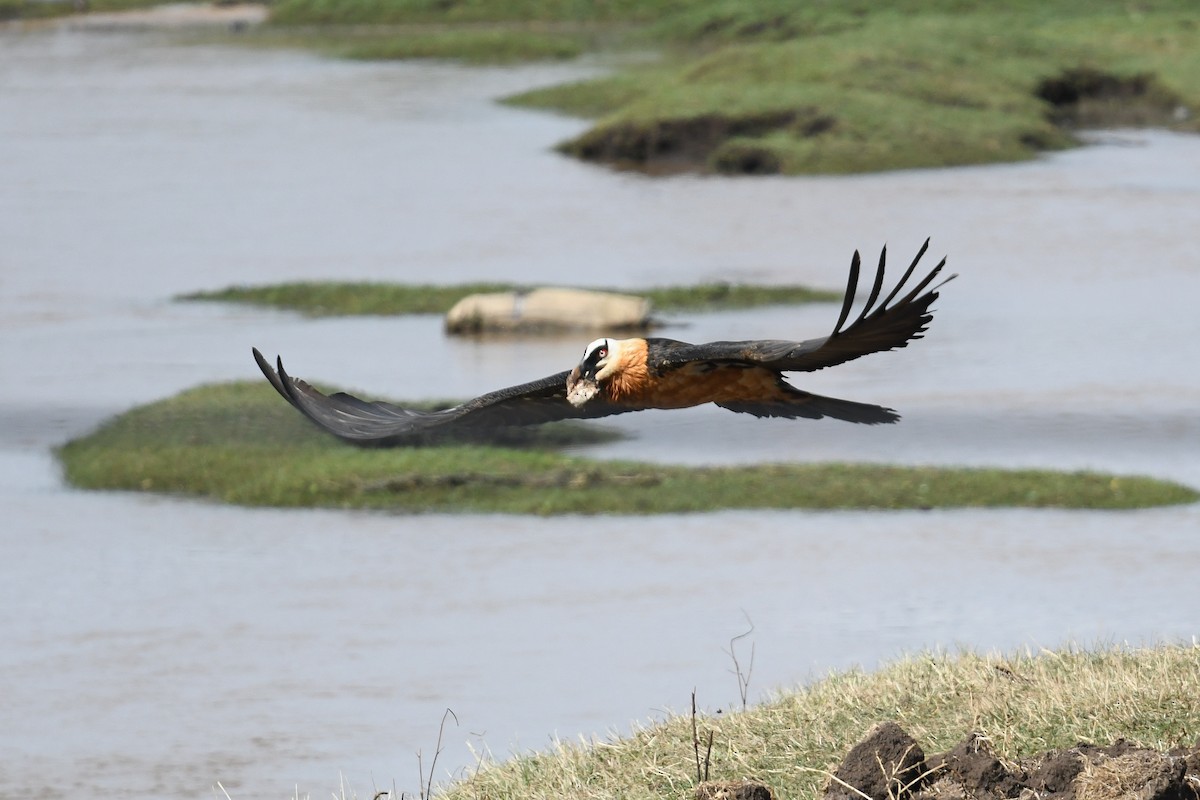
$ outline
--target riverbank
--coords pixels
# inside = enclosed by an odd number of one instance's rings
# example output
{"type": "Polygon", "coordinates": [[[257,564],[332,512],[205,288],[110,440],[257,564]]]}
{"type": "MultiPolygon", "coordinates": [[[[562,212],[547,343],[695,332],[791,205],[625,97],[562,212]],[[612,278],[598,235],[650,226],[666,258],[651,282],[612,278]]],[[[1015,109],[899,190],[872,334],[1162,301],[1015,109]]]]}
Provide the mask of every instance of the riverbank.
{"type": "MultiPolygon", "coordinates": [[[[484,797],[528,800],[551,797],[653,799],[667,797],[856,798],[862,788],[875,798],[959,798],[1013,796],[1025,788],[1044,798],[1184,797],[1200,780],[1200,755],[1195,738],[1200,712],[1195,699],[1200,649],[1194,644],[1146,649],[1102,648],[1094,651],[1070,649],[1007,656],[935,653],[903,659],[873,672],[854,670],[832,674],[802,689],[786,691],[760,705],[741,709],[701,708],[700,712],[673,714],[626,737],[576,744],[562,741],[546,752],[518,756],[503,764],[489,764],[446,787],[438,796],[450,800],[484,797]],[[1150,785],[1160,793],[1137,794],[1150,785]]],[[[739,681],[747,677],[746,664],[733,661],[739,681]]]]}
{"type": "Polygon", "coordinates": [[[259,3],[219,2],[213,3],[175,2],[156,4],[143,2],[114,0],[73,0],[69,2],[49,2],[45,0],[7,2],[0,0],[0,24],[21,25],[60,25],[79,30],[102,31],[193,31],[218,30],[241,31],[267,21],[270,7],[259,3]]]}

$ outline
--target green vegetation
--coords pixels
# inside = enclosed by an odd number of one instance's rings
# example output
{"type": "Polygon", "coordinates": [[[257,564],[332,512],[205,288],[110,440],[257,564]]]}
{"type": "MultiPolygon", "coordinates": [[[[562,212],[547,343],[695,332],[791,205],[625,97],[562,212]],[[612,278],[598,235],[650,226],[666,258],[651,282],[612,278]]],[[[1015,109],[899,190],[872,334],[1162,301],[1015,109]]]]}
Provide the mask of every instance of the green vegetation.
{"type": "Polygon", "coordinates": [[[58,451],[70,483],[85,488],[164,492],[201,496],[242,505],[378,508],[414,512],[496,512],[530,514],[603,513],[635,514],[696,512],[730,508],[924,508],[978,506],[1128,508],[1195,502],[1200,494],[1182,485],[1145,478],[1089,473],[853,465],[770,465],[729,468],[690,468],[590,460],[560,453],[561,447],[602,440],[608,434],[592,425],[563,423],[503,434],[504,439],[487,443],[451,442],[436,446],[364,451],[341,443],[311,426],[263,381],[203,387],[128,412],[89,436],[70,442],[58,451]]]}
{"type": "MultiPolygon", "coordinates": [[[[839,173],[1012,161],[1074,144],[1077,126],[1153,125],[1200,131],[1200,26],[1192,0],[1066,0],[1050,3],[1022,0],[970,3],[957,0],[842,1],[736,0],[668,0],[593,2],[570,0],[279,0],[271,6],[271,23],[237,33],[239,42],[305,47],[351,58],[454,58],[479,63],[571,58],[585,52],[602,52],[626,64],[610,77],[522,94],[509,102],[595,118],[594,127],[560,147],[576,157],[657,172],[695,170],[728,173],[839,173]]],[[[63,14],[75,7],[72,1],[0,0],[0,19],[63,14]]],[[[92,11],[147,5],[145,0],[92,0],[92,11]]]]}
{"type": "MultiPolygon", "coordinates": [[[[255,287],[237,286],[215,291],[187,294],[178,299],[243,303],[297,311],[313,316],[431,314],[444,314],[460,299],[470,294],[513,291],[523,287],[501,283],[477,283],[454,285],[416,285],[358,282],[297,282],[255,287]]],[[[609,290],[636,294],[650,299],[656,310],[669,312],[745,308],[773,304],[790,304],[841,299],[839,294],[795,285],[772,286],[712,283],[685,287],[659,287],[642,290],[609,290]]]]}
{"type": "Polygon", "coordinates": [[[441,31],[425,31],[420,37],[391,34],[363,36],[356,42],[346,42],[335,54],[348,58],[363,59],[453,58],[471,62],[498,63],[571,58],[581,55],[587,43],[579,37],[564,33],[494,29],[468,30],[448,29],[441,31]]]}
{"type": "Polygon", "coordinates": [[[732,173],[834,173],[1021,160],[1044,150],[1071,146],[1074,125],[1135,124],[1170,125],[1196,131],[1200,96],[1200,29],[1191,0],[1148,0],[1133,6],[1117,0],[1046,2],[1015,0],[976,4],[952,0],[904,0],[894,3],[764,0],[660,0],[646,3],[513,0],[506,2],[405,0],[281,0],[272,9],[273,30],[291,29],[336,43],[333,48],[361,57],[453,56],[472,60],[568,57],[585,49],[658,51],[659,60],[638,59],[611,77],[523,94],[509,102],[598,118],[594,127],[561,148],[578,157],[657,171],[696,169],[732,173]]]}
{"type": "Polygon", "coordinates": [[[743,309],[769,305],[788,305],[813,302],[833,302],[842,300],[842,293],[818,290],[796,285],[776,285],[772,286],[744,284],[709,283],[682,287],[656,287],[633,292],[651,300],[655,309],[673,312],[686,311],[743,309]]]}
{"type": "Polygon", "coordinates": [[[333,57],[366,60],[385,60],[421,58],[452,59],[474,64],[500,64],[544,60],[563,60],[573,58],[600,45],[595,36],[586,31],[572,27],[550,26],[513,26],[501,24],[484,26],[450,25],[369,25],[315,26],[269,25],[240,31],[237,40],[262,46],[307,48],[333,57]]]}
{"type": "Polygon", "coordinates": [[[265,286],[235,286],[221,290],[183,295],[178,299],[240,303],[297,311],[312,316],[387,315],[416,314],[444,314],[460,299],[468,294],[510,291],[512,285],[499,283],[478,283],[454,285],[414,285],[362,282],[294,282],[265,286]]]}
{"type": "MultiPolygon", "coordinates": [[[[1108,745],[1123,737],[1138,745],[1165,750],[1175,745],[1193,745],[1200,722],[1200,704],[1195,702],[1200,671],[1200,647],[1192,645],[1139,650],[1116,649],[1088,652],[1071,650],[1001,657],[969,653],[924,655],[903,660],[870,674],[856,670],[837,674],[744,711],[702,716],[696,721],[701,740],[713,733],[710,779],[719,780],[755,779],[771,786],[780,798],[819,798],[830,778],[827,773],[874,724],[894,719],[929,752],[945,751],[974,730],[989,742],[1001,759],[1013,760],[1082,741],[1108,745]]],[[[667,797],[690,797],[697,781],[691,717],[674,716],[623,738],[589,745],[561,743],[549,752],[521,755],[503,763],[487,766],[439,792],[443,800],[537,800],[545,798],[656,800],[667,797]]]]}
{"type": "Polygon", "coordinates": [[[162,4],[160,0],[0,0],[0,22],[19,19],[30,20],[59,18],[83,11],[102,12],[112,12],[151,7],[162,4]]]}
{"type": "Polygon", "coordinates": [[[600,3],[589,0],[499,0],[385,0],[283,0],[273,6],[273,20],[280,24],[366,24],[381,25],[396,24],[467,25],[498,24],[603,26],[610,25],[621,27],[636,23],[652,23],[673,9],[685,8],[695,3],[681,0],[606,0],[600,3]]]}
{"type": "Polygon", "coordinates": [[[0,0],[0,22],[19,19],[40,19],[57,17],[74,13],[75,9],[70,2],[42,2],[38,0],[0,0]]]}

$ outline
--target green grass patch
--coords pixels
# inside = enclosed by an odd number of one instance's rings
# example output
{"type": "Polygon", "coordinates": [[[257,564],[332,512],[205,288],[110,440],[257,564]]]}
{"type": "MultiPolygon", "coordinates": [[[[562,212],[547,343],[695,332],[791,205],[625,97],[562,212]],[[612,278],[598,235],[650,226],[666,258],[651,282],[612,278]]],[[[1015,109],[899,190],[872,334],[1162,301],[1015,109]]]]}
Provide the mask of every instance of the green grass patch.
{"type": "Polygon", "coordinates": [[[571,26],[516,25],[372,24],[337,24],[292,26],[273,25],[259,26],[239,31],[236,41],[242,44],[272,47],[299,47],[314,50],[333,57],[366,60],[387,60],[424,58],[456,60],[472,64],[508,64],[518,62],[570,59],[601,45],[594,33],[571,26]]]}
{"type": "MultiPolygon", "coordinates": [[[[1123,13],[1099,13],[1083,24],[1075,17],[1048,20],[1033,28],[1023,15],[993,11],[957,14],[869,14],[860,23],[784,39],[736,39],[699,52],[688,51],[659,63],[636,68],[640,93],[621,95],[632,82],[627,75],[601,79],[581,92],[593,98],[611,98],[611,103],[594,107],[599,118],[593,128],[561,146],[565,152],[586,159],[654,169],[675,167],[723,172],[837,173],[1014,161],[1074,143],[1070,130],[1075,123],[1180,125],[1195,130],[1195,119],[1176,119],[1177,108],[1200,108],[1200,67],[1185,69],[1166,53],[1200,47],[1200,28],[1168,13],[1133,20],[1123,13]],[[1045,82],[1082,69],[1102,73],[1109,81],[1078,87],[1076,95],[1042,96],[1045,82]],[[1114,34],[1120,24],[1141,30],[1141,37],[1114,34]]],[[[562,93],[551,89],[510,98],[512,103],[551,108],[562,93]]],[[[581,106],[566,101],[561,108],[578,112],[581,106]]]]}
{"type": "MultiPolygon", "coordinates": [[[[693,171],[739,174],[843,173],[1016,161],[1077,143],[1072,132],[1081,126],[1144,125],[1200,131],[1200,26],[1192,0],[1096,0],[963,2],[959,0],[901,0],[892,3],[770,0],[670,0],[591,2],[570,0],[279,0],[271,5],[270,24],[240,31],[231,41],[312,48],[334,55],[361,59],[450,58],[482,63],[571,58],[583,52],[636,53],[614,76],[517,95],[506,102],[594,118],[592,128],[559,148],[578,158],[658,173],[693,171]],[[647,63],[647,50],[661,57],[647,63]]],[[[71,2],[0,0],[0,19],[60,15],[74,8],[71,2]]],[[[92,0],[92,11],[147,6],[146,0],[92,0]]]]}
{"type": "Polygon", "coordinates": [[[602,2],[582,0],[416,0],[279,0],[272,7],[272,20],[278,24],[382,24],[413,23],[466,25],[527,23],[620,24],[651,22],[660,18],[666,8],[687,6],[677,0],[646,2],[639,0],[606,0],[602,2]]]}
{"type": "Polygon", "coordinates": [[[72,2],[44,2],[40,0],[0,0],[0,21],[47,19],[64,16],[75,13],[75,8],[72,2]]]}
{"type": "MultiPolygon", "coordinates": [[[[361,282],[296,282],[264,286],[237,286],[214,291],[199,292],[183,295],[178,299],[240,303],[295,311],[311,316],[444,314],[459,300],[470,294],[514,291],[525,287],[503,283],[474,283],[454,285],[419,285],[361,282]]],[[[641,290],[607,289],[650,298],[655,310],[667,312],[744,309],[758,306],[837,301],[841,294],[797,285],[770,286],[743,284],[711,283],[684,287],[657,287],[641,290]]]]}
{"type": "Polygon", "coordinates": [[[83,488],[162,492],[204,497],[230,503],[255,506],[373,508],[412,512],[495,512],[525,514],[640,514],[698,512],[733,508],[896,509],[1005,506],[1119,509],[1196,502],[1200,493],[1178,484],[1140,477],[1046,471],[899,467],[843,464],[694,468],[590,460],[561,452],[562,447],[600,441],[610,434],[597,424],[565,423],[505,432],[500,440],[488,443],[454,442],[434,446],[376,450],[355,449],[313,428],[263,381],[202,387],[125,413],[92,434],[66,444],[58,451],[68,482],[83,488]]]}
{"type": "Polygon", "coordinates": [[[339,55],[359,59],[455,58],[472,63],[505,63],[535,60],[559,60],[577,57],[585,49],[585,41],[569,34],[519,30],[451,30],[396,33],[384,36],[367,38],[344,45],[339,55]]]}
{"type": "Polygon", "coordinates": [[[515,106],[559,112],[579,117],[598,118],[610,114],[646,96],[650,87],[649,81],[643,79],[637,71],[629,70],[603,78],[574,82],[545,87],[504,98],[503,102],[515,106]]]}
{"type": "MultiPolygon", "coordinates": [[[[897,721],[929,753],[945,751],[976,731],[1005,759],[1012,762],[1054,748],[1069,748],[1082,741],[1106,746],[1124,738],[1137,745],[1164,751],[1176,745],[1193,746],[1200,724],[1200,704],[1195,702],[1200,664],[1200,646],[1163,646],[1151,649],[1063,650],[1032,655],[927,654],[906,658],[869,674],[859,670],[843,671],[744,711],[699,715],[696,731],[704,743],[712,732],[711,779],[727,781],[756,780],[771,786],[779,798],[820,798],[829,780],[828,772],[876,723],[897,721]]],[[[443,800],[527,800],[557,798],[648,800],[692,796],[697,781],[691,716],[674,715],[631,735],[594,744],[558,743],[549,751],[519,755],[500,764],[490,764],[438,792],[443,800]]]]}
{"type": "Polygon", "coordinates": [[[0,21],[52,19],[67,16],[85,11],[94,12],[113,12],[148,8],[162,4],[161,0],[78,0],[0,0],[0,21]]]}
{"type": "Polygon", "coordinates": [[[275,29],[304,25],[316,35],[344,39],[352,26],[394,27],[391,34],[343,50],[358,57],[459,57],[471,60],[567,57],[582,50],[657,52],[663,57],[649,64],[640,58],[610,77],[521,94],[507,102],[595,118],[593,129],[562,145],[563,151],[582,158],[655,171],[699,170],[726,173],[839,173],[1012,161],[1075,143],[1070,131],[1077,125],[1136,124],[1200,128],[1200,27],[1190,1],[1152,0],[1134,6],[1114,0],[1037,3],[1021,0],[968,4],[951,0],[903,0],[897,3],[674,0],[651,2],[437,2],[425,0],[280,0],[271,11],[275,29]],[[1105,81],[1078,84],[1068,93],[1046,93],[1046,83],[1082,73],[1103,73],[1105,81]]]}

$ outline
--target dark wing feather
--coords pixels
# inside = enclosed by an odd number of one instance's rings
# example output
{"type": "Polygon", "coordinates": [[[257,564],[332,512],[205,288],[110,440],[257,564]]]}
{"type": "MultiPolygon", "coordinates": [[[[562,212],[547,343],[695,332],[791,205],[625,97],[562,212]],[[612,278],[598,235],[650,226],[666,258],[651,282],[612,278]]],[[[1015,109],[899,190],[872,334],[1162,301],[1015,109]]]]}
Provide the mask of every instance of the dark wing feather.
{"type": "Polygon", "coordinates": [[[874,404],[869,404],[818,395],[796,390],[794,396],[788,401],[733,401],[715,403],[720,407],[739,413],[747,413],[759,417],[807,418],[814,419],[831,418],[853,423],[873,425],[895,423],[901,418],[895,410],[874,404]]]}
{"type": "Polygon", "coordinates": [[[900,299],[896,299],[916,269],[929,244],[926,240],[902,277],[881,304],[876,304],[884,283],[886,248],[882,251],[871,291],[859,314],[847,325],[858,288],[861,259],[857,251],[853,256],[845,298],[837,323],[829,336],[801,341],[765,340],[709,343],[694,345],[664,341],[654,352],[653,366],[661,372],[696,362],[738,362],[759,365],[781,371],[813,371],[843,363],[868,354],[904,347],[911,340],[921,338],[932,316],[931,305],[938,298],[940,286],[957,276],[952,275],[933,288],[927,288],[945,267],[945,258],[900,299]]]}
{"type": "Polygon", "coordinates": [[[580,409],[566,401],[566,371],[536,381],[495,391],[448,409],[433,411],[408,409],[386,402],[366,401],[342,392],[326,395],[304,381],[288,375],[278,358],[276,371],[255,347],[252,353],[264,376],[285,399],[319,427],[352,444],[368,447],[385,447],[417,443],[437,434],[464,430],[477,432],[493,428],[542,423],[566,419],[596,418],[633,410],[627,407],[600,402],[598,398],[580,409]]]}

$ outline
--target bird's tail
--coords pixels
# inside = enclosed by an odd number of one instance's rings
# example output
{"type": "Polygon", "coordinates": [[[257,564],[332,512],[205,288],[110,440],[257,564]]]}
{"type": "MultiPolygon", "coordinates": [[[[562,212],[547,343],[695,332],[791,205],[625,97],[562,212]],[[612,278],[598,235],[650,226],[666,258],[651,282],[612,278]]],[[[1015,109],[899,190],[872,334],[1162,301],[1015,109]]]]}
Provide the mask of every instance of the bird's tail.
{"type": "Polygon", "coordinates": [[[878,405],[862,403],[813,394],[792,388],[786,397],[765,401],[745,401],[717,402],[718,406],[739,413],[747,413],[759,417],[805,418],[818,419],[826,417],[859,424],[888,424],[897,422],[901,417],[895,410],[878,405]]]}

